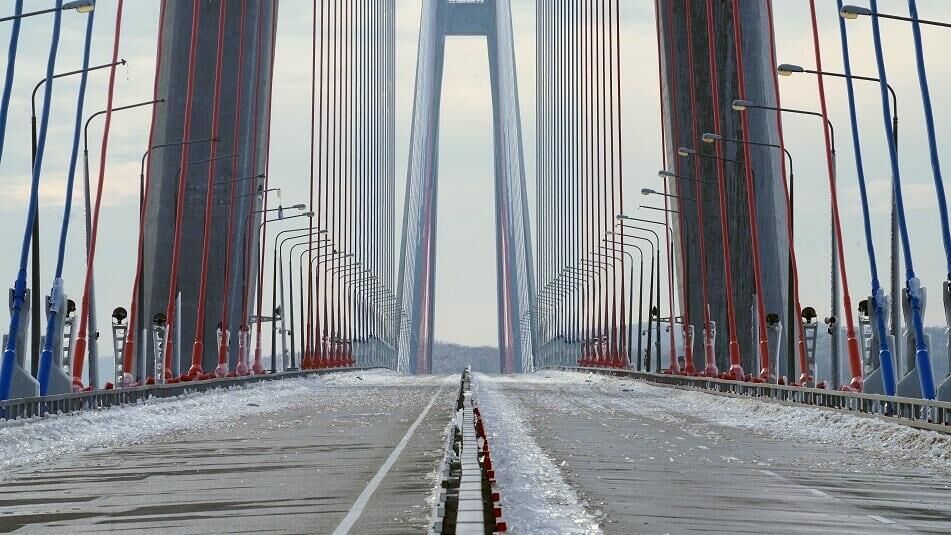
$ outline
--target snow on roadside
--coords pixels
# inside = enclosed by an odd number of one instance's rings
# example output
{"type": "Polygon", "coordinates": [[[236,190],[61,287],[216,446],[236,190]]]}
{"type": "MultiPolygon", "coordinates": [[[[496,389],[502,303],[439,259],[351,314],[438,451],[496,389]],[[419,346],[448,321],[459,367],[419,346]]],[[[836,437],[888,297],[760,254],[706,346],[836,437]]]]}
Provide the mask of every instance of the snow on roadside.
{"type": "Polygon", "coordinates": [[[94,448],[114,448],[138,443],[170,433],[228,425],[237,417],[270,413],[302,404],[314,399],[352,403],[353,384],[364,384],[353,376],[359,375],[368,382],[381,386],[401,383],[405,379],[385,372],[373,370],[360,372],[348,372],[317,377],[290,379],[257,383],[169,398],[155,398],[133,405],[26,420],[0,421],[0,480],[11,468],[39,463],[94,448]],[[334,396],[334,390],[346,393],[346,397],[334,396]]]}
{"type": "Polygon", "coordinates": [[[522,410],[505,395],[488,385],[512,379],[502,376],[489,377],[476,373],[474,384],[476,401],[485,419],[485,425],[492,447],[494,467],[501,492],[503,515],[512,533],[549,534],[602,534],[597,518],[588,513],[575,492],[563,479],[560,470],[532,438],[531,431],[522,418],[522,410]]]}
{"type": "Polygon", "coordinates": [[[699,391],[651,385],[637,380],[595,374],[547,371],[527,379],[531,383],[587,392],[594,388],[604,394],[599,401],[639,416],[675,423],[679,420],[689,427],[699,421],[804,444],[822,444],[844,449],[861,450],[868,458],[888,462],[898,467],[919,466],[951,473],[951,436],[931,431],[921,430],[876,418],[817,408],[792,406],[773,402],[713,395],[699,391]]]}

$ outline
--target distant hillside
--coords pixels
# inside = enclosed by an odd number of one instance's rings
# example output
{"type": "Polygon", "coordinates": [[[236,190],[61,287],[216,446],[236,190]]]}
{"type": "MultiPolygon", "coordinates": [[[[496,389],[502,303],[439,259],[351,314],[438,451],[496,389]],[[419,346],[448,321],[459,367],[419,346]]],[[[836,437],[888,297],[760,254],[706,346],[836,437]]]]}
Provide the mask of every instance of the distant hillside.
{"type": "Polygon", "coordinates": [[[437,341],[434,345],[433,352],[433,374],[442,374],[461,373],[467,366],[471,366],[473,371],[487,373],[499,373],[500,367],[499,348],[483,346],[477,347],[465,346],[437,341]]]}

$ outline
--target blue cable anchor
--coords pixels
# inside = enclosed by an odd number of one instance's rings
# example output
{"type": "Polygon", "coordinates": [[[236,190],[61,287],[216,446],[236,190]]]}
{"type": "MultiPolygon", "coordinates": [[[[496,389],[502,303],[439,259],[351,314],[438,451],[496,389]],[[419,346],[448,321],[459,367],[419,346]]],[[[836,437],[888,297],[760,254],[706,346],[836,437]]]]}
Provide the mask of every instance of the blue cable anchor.
{"type": "MultiPolygon", "coordinates": [[[[880,365],[885,394],[892,396],[896,395],[896,376],[894,363],[889,346],[888,335],[885,324],[885,312],[884,308],[885,296],[879,280],[872,230],[863,160],[858,127],[856,107],[847,33],[845,19],[839,16],[839,26],[842,45],[843,62],[846,79],[854,152],[862,207],[864,229],[871,274],[871,305],[874,311],[875,321],[874,325],[880,344],[879,355],[880,365]]],[[[843,6],[842,0],[837,0],[839,11],[843,6]]]]}
{"type": "MultiPolygon", "coordinates": [[[[58,349],[62,336],[62,327],[66,312],[66,300],[63,290],[63,269],[72,203],[72,194],[78,157],[80,137],[83,127],[84,100],[86,91],[95,11],[88,14],[85,37],[83,61],[78,93],[77,106],[73,140],[67,180],[64,212],[60,236],[56,270],[51,291],[44,344],[40,356],[37,378],[39,382],[40,395],[44,396],[50,393],[51,372],[54,364],[54,341],[58,349]]],[[[57,374],[53,393],[67,393],[71,391],[71,377],[63,372],[62,377],[57,374]]]]}
{"type": "MultiPolygon", "coordinates": [[[[906,268],[906,294],[910,305],[916,346],[916,361],[923,398],[935,399],[935,387],[928,349],[926,345],[922,319],[921,293],[920,282],[915,275],[903,200],[900,172],[896,147],[891,133],[891,114],[887,88],[887,75],[884,61],[880,25],[877,17],[871,17],[873,38],[877,67],[879,72],[881,101],[892,174],[895,185],[895,192],[901,242],[906,268]]],[[[877,0],[870,0],[870,6],[873,11],[878,11],[877,0]]]]}
{"type": "MultiPolygon", "coordinates": [[[[56,0],[55,5],[56,9],[53,14],[53,29],[46,71],[47,84],[44,89],[43,107],[35,162],[33,166],[28,213],[20,255],[18,275],[12,291],[10,325],[0,368],[0,400],[10,399],[17,356],[18,338],[27,324],[21,324],[21,316],[25,316],[30,304],[24,302],[28,293],[26,286],[27,266],[29,257],[32,232],[35,221],[39,182],[45,150],[49,122],[56,58],[60,36],[63,0],[56,0]]],[[[5,105],[0,113],[0,133],[5,131],[8,109],[5,105]]],[[[15,44],[11,36],[11,55],[15,57],[15,44]]],[[[22,0],[17,3],[18,14],[22,9],[22,0]]],[[[9,98],[5,86],[4,99],[9,98]]],[[[8,78],[7,83],[11,83],[12,79],[8,78]]]]}

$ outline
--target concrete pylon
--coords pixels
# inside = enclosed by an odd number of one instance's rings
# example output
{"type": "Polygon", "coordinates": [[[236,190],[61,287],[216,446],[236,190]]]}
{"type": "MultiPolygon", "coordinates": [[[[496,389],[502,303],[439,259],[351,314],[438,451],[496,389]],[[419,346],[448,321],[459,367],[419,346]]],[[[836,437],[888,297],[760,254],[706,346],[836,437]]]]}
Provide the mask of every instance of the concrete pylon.
{"type": "MultiPolygon", "coordinates": [[[[705,132],[717,133],[726,138],[742,139],[741,117],[730,105],[737,98],[737,69],[733,39],[733,2],[721,0],[714,1],[714,21],[721,124],[714,124],[708,55],[706,0],[661,0],[659,4],[663,98],[665,105],[668,167],[679,175],[694,177],[694,159],[679,157],[676,150],[683,146],[714,155],[714,150],[698,138],[705,132]],[[691,103],[690,78],[696,86],[696,103],[691,103]],[[692,109],[697,113],[697,137],[693,136],[692,109]],[[688,41],[694,50],[691,63],[688,41]],[[688,8],[691,31],[687,32],[688,8]]],[[[710,317],[722,330],[716,341],[717,365],[721,371],[729,370],[728,328],[717,186],[704,184],[699,199],[704,208],[704,222],[700,223],[695,202],[674,203],[674,231],[676,275],[681,289],[681,310],[689,310],[690,321],[696,333],[703,333],[703,310],[699,235],[702,231],[707,250],[707,274],[710,317]]],[[[797,326],[798,318],[790,319],[787,312],[788,264],[787,213],[781,177],[781,153],[773,148],[751,147],[754,180],[766,313],[779,315],[782,326],[797,326]]],[[[728,218],[738,339],[745,371],[759,372],[758,358],[751,335],[755,288],[746,196],[747,192],[744,166],[725,163],[728,218]]],[[[767,2],[760,0],[740,0],[744,46],[744,67],[748,101],[773,106],[775,102],[767,2]]],[[[750,141],[779,144],[776,112],[758,110],[749,112],[750,141]]],[[[738,143],[724,143],[724,158],[743,161],[743,146],[738,143]]],[[[704,158],[700,164],[701,178],[717,179],[716,161],[704,158]]],[[[674,194],[695,198],[695,182],[675,181],[674,194]]],[[[694,344],[694,367],[703,370],[703,344],[694,344]]],[[[780,344],[780,358],[786,363],[788,347],[786,341],[780,344]]],[[[801,275],[802,285],[809,281],[801,275]]]]}
{"type": "Polygon", "coordinates": [[[495,193],[500,358],[501,370],[508,373],[521,371],[523,350],[519,322],[529,307],[529,295],[534,295],[530,232],[525,185],[524,166],[510,5],[509,0],[487,0],[483,2],[454,2],[450,0],[423,0],[411,142],[404,215],[398,299],[410,328],[400,345],[401,358],[410,373],[428,373],[432,370],[436,236],[436,213],[438,182],[438,131],[443,74],[445,39],[449,36],[486,37],[493,111],[495,176],[495,193]]]}
{"type": "MultiPolygon", "coordinates": [[[[232,155],[234,137],[238,133],[237,158],[217,160],[215,182],[265,173],[274,27],[277,3],[247,0],[227,1],[219,132],[211,132],[218,16],[220,0],[202,0],[201,7],[191,132],[188,138],[194,140],[219,136],[217,156],[232,155]],[[242,58],[242,79],[238,81],[238,57],[242,58]],[[241,109],[236,109],[237,90],[240,86],[241,109]]],[[[214,196],[208,290],[204,339],[203,368],[213,370],[217,361],[216,331],[222,313],[225,264],[232,264],[228,295],[230,333],[240,332],[242,298],[243,292],[255,290],[258,244],[252,239],[251,263],[244,263],[245,223],[253,202],[255,211],[261,209],[259,195],[236,198],[232,258],[226,258],[226,232],[231,203],[230,186],[217,186],[214,196]],[[249,270],[249,287],[243,288],[244,270],[249,270]]],[[[141,315],[144,325],[151,325],[153,314],[165,311],[169,290],[170,263],[181,151],[179,146],[155,150],[150,159],[144,254],[144,304],[141,315]]],[[[159,98],[165,99],[152,126],[153,145],[185,141],[183,127],[192,13],[192,2],[165,1],[161,61],[158,74],[159,98]]],[[[182,359],[189,361],[194,334],[204,226],[204,205],[207,194],[207,164],[196,164],[182,171],[187,175],[178,289],[182,294],[182,359]]],[[[197,143],[190,146],[190,161],[209,159],[210,144],[197,143]]],[[[237,183],[236,197],[254,191],[261,181],[244,180],[237,183]]],[[[149,374],[153,374],[153,343],[140,344],[148,350],[149,374]]],[[[238,347],[232,342],[231,355],[233,364],[238,347]]],[[[252,217],[252,233],[260,219],[259,215],[252,217]]],[[[249,313],[254,314],[254,299],[250,300],[249,313]]],[[[180,369],[187,370],[189,364],[183,363],[180,369]]]]}

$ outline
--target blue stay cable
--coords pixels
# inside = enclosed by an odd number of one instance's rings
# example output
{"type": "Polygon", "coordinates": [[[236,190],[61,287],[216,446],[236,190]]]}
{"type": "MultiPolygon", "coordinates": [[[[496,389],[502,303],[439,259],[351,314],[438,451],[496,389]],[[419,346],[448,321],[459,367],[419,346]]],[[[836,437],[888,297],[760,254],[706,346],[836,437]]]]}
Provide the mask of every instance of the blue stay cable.
{"type": "MultiPolygon", "coordinates": [[[[885,394],[896,395],[896,377],[893,359],[888,343],[887,331],[885,325],[884,294],[880,284],[875,253],[867,190],[858,124],[847,33],[846,20],[838,16],[844,68],[846,77],[848,101],[854,151],[861,202],[865,235],[871,274],[871,296],[875,317],[875,329],[880,341],[879,355],[885,394]]],[[[843,0],[837,0],[839,11],[843,6],[843,0]]]]}
{"type": "Polygon", "coordinates": [[[64,213],[61,228],[56,268],[52,289],[50,295],[50,309],[48,313],[44,344],[40,357],[37,376],[40,386],[40,395],[48,395],[50,373],[53,362],[53,342],[56,335],[56,326],[63,311],[60,307],[64,306],[63,297],[63,283],[62,276],[72,204],[72,195],[79,150],[80,138],[83,127],[84,103],[86,91],[95,11],[88,13],[85,37],[82,70],[79,86],[73,139],[67,179],[64,213]]]}
{"type": "Polygon", "coordinates": [[[39,183],[45,149],[50,113],[56,58],[60,36],[63,0],[56,0],[55,4],[56,10],[53,14],[53,28],[50,48],[46,70],[46,83],[44,89],[43,107],[35,162],[33,166],[29,205],[26,224],[21,248],[18,274],[14,287],[14,296],[11,308],[9,333],[0,368],[0,400],[7,400],[10,394],[17,350],[17,336],[20,326],[20,315],[25,298],[27,270],[32,232],[35,220],[39,183]]]}
{"type": "Polygon", "coordinates": [[[949,230],[949,217],[938,152],[935,130],[935,125],[927,73],[925,66],[921,31],[917,7],[915,0],[908,0],[910,17],[913,19],[912,30],[914,40],[917,69],[927,131],[930,156],[941,221],[942,238],[946,255],[946,272],[948,280],[951,280],[951,230],[949,230]]]}
{"type": "Polygon", "coordinates": [[[23,12],[23,0],[17,0],[15,6],[14,19],[12,25],[8,53],[7,64],[4,83],[2,97],[0,97],[0,161],[2,161],[3,148],[4,144],[9,107],[12,93],[18,45],[21,23],[21,16],[23,12]]]}
{"type": "MultiPolygon", "coordinates": [[[[906,289],[912,313],[912,321],[916,342],[916,362],[923,398],[934,399],[936,395],[933,373],[928,349],[925,344],[921,304],[920,281],[915,276],[904,207],[900,172],[896,145],[892,136],[891,113],[888,91],[888,85],[883,53],[880,25],[877,17],[871,17],[873,38],[876,60],[880,81],[880,92],[893,181],[894,180],[896,204],[902,249],[906,268],[906,289]]],[[[878,12],[877,0],[870,0],[870,6],[873,11],[878,12]]]]}

